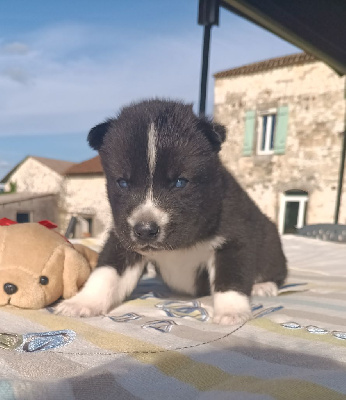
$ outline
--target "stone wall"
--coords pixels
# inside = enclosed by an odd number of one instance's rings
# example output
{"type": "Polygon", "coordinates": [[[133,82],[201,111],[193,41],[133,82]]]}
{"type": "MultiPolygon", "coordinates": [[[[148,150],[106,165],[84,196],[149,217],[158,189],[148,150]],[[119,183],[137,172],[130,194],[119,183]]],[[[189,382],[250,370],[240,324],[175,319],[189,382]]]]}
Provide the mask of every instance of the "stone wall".
{"type": "Polygon", "coordinates": [[[110,208],[107,197],[105,183],[105,177],[102,175],[85,174],[87,175],[73,175],[65,177],[62,187],[59,203],[60,221],[61,229],[65,231],[72,216],[93,217],[93,236],[101,238],[103,240],[112,221],[110,208]]]}
{"type": "MultiPolygon", "coordinates": [[[[255,74],[244,75],[215,79],[215,106],[214,113],[215,119],[226,126],[228,136],[220,154],[225,164],[264,212],[274,221],[278,222],[280,194],[287,190],[300,189],[308,192],[309,196],[306,223],[333,222],[336,202],[338,177],[345,113],[344,80],[321,62],[315,62],[302,65],[279,68],[255,74]],[[242,156],[245,130],[245,111],[250,110],[260,110],[281,106],[289,106],[288,128],[285,155],[262,155],[242,156]]],[[[346,223],[346,178],[345,180],[340,223],[346,223]]]]}
{"type": "MultiPolygon", "coordinates": [[[[8,218],[16,222],[17,212],[21,212],[30,213],[31,218],[31,222],[38,222],[44,220],[49,220],[54,223],[59,224],[59,220],[57,204],[57,196],[52,194],[48,195],[34,196],[28,199],[27,198],[20,200],[16,201],[12,201],[7,203],[4,202],[0,203],[0,218],[8,218]]],[[[6,200],[6,196],[12,196],[4,194],[0,196],[4,198],[1,200],[6,200]]]]}

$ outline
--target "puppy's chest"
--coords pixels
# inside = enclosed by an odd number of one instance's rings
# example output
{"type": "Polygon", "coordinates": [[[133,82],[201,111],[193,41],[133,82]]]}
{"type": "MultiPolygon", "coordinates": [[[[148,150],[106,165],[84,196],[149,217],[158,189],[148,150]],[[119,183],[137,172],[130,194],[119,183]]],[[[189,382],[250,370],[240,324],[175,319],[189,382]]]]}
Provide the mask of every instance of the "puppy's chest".
{"type": "Polygon", "coordinates": [[[209,271],[214,265],[214,250],[209,244],[200,244],[196,246],[188,249],[178,250],[162,251],[148,255],[147,258],[154,263],[165,283],[171,288],[184,293],[195,295],[197,289],[196,285],[198,280],[199,275],[203,269],[207,269],[209,271]]]}

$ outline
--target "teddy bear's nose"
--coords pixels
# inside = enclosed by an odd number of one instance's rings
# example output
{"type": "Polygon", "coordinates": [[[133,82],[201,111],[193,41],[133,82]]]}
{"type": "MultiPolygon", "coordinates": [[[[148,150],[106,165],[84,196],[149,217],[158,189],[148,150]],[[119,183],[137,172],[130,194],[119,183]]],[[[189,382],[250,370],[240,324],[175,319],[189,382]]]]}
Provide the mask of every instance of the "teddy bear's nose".
{"type": "Polygon", "coordinates": [[[17,286],[11,283],[5,283],[4,286],[4,290],[6,293],[6,294],[10,295],[16,293],[18,289],[17,286]]]}

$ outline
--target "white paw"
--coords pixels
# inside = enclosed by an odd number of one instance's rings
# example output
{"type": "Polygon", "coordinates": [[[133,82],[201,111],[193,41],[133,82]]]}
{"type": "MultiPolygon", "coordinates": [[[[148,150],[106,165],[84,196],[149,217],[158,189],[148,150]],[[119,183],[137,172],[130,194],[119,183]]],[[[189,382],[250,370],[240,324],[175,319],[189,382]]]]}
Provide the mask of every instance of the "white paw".
{"type": "Polygon", "coordinates": [[[277,285],[273,282],[264,282],[262,283],[258,283],[253,285],[251,296],[271,297],[279,295],[278,294],[278,289],[277,285]]]}
{"type": "Polygon", "coordinates": [[[108,310],[103,309],[100,304],[92,304],[82,299],[77,299],[78,295],[70,299],[62,301],[55,309],[55,313],[58,314],[71,317],[89,317],[96,316],[104,314],[108,312],[108,310]]]}
{"type": "Polygon", "coordinates": [[[213,322],[218,324],[225,325],[235,325],[242,324],[248,320],[252,318],[251,309],[248,296],[236,291],[231,290],[224,292],[214,292],[214,311],[213,322]]]}
{"type": "Polygon", "coordinates": [[[243,313],[237,312],[233,312],[235,313],[230,313],[220,314],[214,315],[213,322],[217,324],[224,325],[235,325],[242,324],[251,319],[252,317],[252,313],[250,312],[241,312],[243,313]]]}
{"type": "MultiPolygon", "coordinates": [[[[141,270],[132,268],[128,274],[123,274],[123,280],[122,282],[115,268],[107,266],[98,267],[90,276],[82,290],[73,297],[69,299],[65,300],[56,307],[55,312],[62,315],[76,317],[91,317],[105,314],[112,308],[120,304],[127,294],[126,290],[129,288],[126,285],[127,281],[124,282],[124,278],[128,277],[129,273],[136,274],[135,278],[140,275],[141,270]]],[[[133,279],[131,282],[134,284],[138,281],[133,279]]]]}

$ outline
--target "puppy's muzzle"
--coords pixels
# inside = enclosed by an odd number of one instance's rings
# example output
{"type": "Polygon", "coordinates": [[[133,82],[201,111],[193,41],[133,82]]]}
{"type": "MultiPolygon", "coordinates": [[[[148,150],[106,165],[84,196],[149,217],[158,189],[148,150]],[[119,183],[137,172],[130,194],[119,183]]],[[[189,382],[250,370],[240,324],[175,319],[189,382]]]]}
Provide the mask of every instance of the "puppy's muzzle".
{"type": "Polygon", "coordinates": [[[148,222],[141,221],[137,223],[136,223],[134,227],[133,228],[135,235],[139,240],[146,241],[152,241],[156,239],[158,235],[160,230],[159,227],[156,222],[152,221],[148,222]]]}

